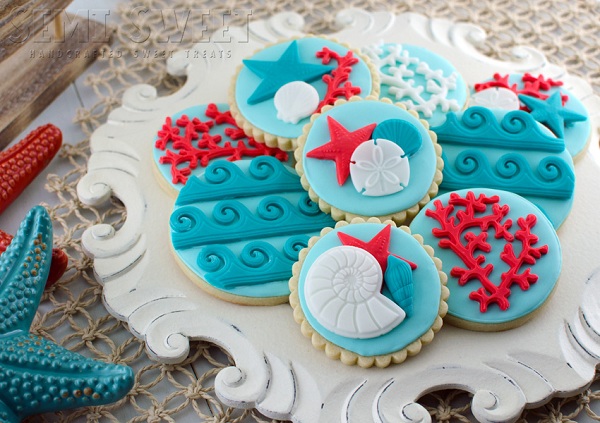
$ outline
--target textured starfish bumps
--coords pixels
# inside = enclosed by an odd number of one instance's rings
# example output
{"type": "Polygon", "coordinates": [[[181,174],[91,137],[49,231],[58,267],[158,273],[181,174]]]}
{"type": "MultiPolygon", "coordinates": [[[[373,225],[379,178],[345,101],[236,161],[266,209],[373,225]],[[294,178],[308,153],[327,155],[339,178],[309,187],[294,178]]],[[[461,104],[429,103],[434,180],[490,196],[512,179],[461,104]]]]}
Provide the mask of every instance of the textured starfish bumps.
{"type": "Polygon", "coordinates": [[[77,407],[99,405],[115,401],[125,395],[133,386],[133,373],[129,367],[105,363],[86,358],[29,332],[36,311],[49,273],[52,247],[52,228],[50,219],[44,207],[36,206],[28,213],[12,242],[0,258],[0,422],[18,422],[28,415],[77,407]]]}
{"type": "Polygon", "coordinates": [[[0,214],[4,211],[48,164],[59,150],[62,142],[62,132],[51,123],[37,128],[28,134],[26,138],[7,150],[0,152],[0,214]]]}

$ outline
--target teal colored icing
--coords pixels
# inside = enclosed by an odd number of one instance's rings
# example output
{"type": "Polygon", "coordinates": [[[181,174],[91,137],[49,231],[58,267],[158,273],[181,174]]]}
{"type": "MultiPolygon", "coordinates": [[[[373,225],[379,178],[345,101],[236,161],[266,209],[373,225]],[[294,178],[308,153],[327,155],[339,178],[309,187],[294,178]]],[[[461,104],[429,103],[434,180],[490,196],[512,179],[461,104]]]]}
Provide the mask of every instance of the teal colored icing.
{"type": "MultiPolygon", "coordinates": [[[[510,231],[513,235],[518,228],[517,219],[532,213],[537,216],[537,222],[531,231],[540,238],[534,247],[548,245],[549,249],[547,254],[541,256],[530,270],[540,278],[526,292],[513,284],[509,297],[510,307],[502,312],[496,304],[491,304],[485,313],[479,312],[479,302],[469,299],[469,294],[480,287],[476,280],[471,280],[463,286],[459,285],[456,277],[450,275],[450,270],[456,266],[464,267],[462,260],[449,249],[439,247],[439,239],[432,234],[432,230],[441,226],[434,218],[426,216],[426,210],[434,208],[434,202],[439,201],[447,205],[450,193],[437,198],[422,209],[412,222],[410,226],[412,233],[423,235],[424,243],[435,248],[435,256],[441,259],[443,269],[448,275],[448,286],[451,295],[448,300],[449,314],[467,322],[487,324],[500,324],[510,322],[528,315],[538,309],[550,295],[560,274],[562,261],[562,256],[560,243],[552,224],[535,205],[515,194],[505,191],[477,188],[455,191],[463,198],[469,190],[477,196],[482,192],[487,196],[500,195],[500,205],[508,205],[511,209],[503,221],[510,219],[514,222],[510,231]]],[[[491,247],[490,254],[478,250],[477,254],[485,257],[485,263],[490,263],[495,267],[489,278],[498,285],[500,275],[508,270],[508,265],[499,258],[507,243],[502,239],[496,239],[494,231],[490,229],[490,235],[486,238],[491,247]]],[[[516,240],[512,244],[515,254],[519,254],[522,248],[520,241],[516,240]]],[[[477,228],[471,228],[470,230],[476,237],[481,231],[477,228]]],[[[464,207],[457,207],[451,215],[455,216],[464,207]]],[[[527,267],[522,267],[522,272],[527,267]]]]}
{"type": "Polygon", "coordinates": [[[282,251],[280,251],[267,242],[255,241],[246,244],[239,256],[234,255],[230,249],[223,245],[210,245],[202,249],[197,262],[200,269],[206,271],[205,281],[220,289],[228,289],[243,286],[253,285],[289,279],[291,275],[291,267],[298,259],[298,254],[300,249],[307,247],[309,236],[301,235],[288,239],[282,251]]]}
{"type": "Polygon", "coordinates": [[[413,305],[414,287],[412,277],[412,271],[411,267],[408,263],[401,259],[390,255],[387,261],[387,268],[384,277],[384,282],[390,293],[391,297],[404,311],[409,317],[413,312],[413,305]]]}
{"type": "Polygon", "coordinates": [[[347,212],[365,216],[379,216],[391,214],[407,209],[418,203],[427,193],[432,183],[436,169],[436,153],[428,132],[411,114],[396,106],[377,101],[366,100],[346,103],[332,108],[315,119],[307,137],[302,156],[304,170],[307,180],[317,195],[331,205],[347,212]],[[306,153],[330,141],[327,116],[331,116],[349,131],[354,131],[369,124],[383,122],[389,119],[405,120],[417,128],[424,142],[418,152],[409,158],[410,168],[410,182],[406,188],[397,193],[380,197],[365,197],[355,189],[350,178],[341,186],[337,183],[335,161],[307,158],[306,153]]]}
{"type": "Polygon", "coordinates": [[[565,148],[563,140],[543,131],[538,123],[528,113],[518,110],[508,112],[499,120],[494,110],[489,109],[479,106],[473,106],[459,114],[449,113],[445,122],[441,125],[432,129],[438,136],[438,142],[446,144],[453,144],[469,146],[479,146],[484,142],[486,146],[510,149],[541,151],[555,153],[561,153],[565,148]]]}
{"type": "MultiPolygon", "coordinates": [[[[564,93],[568,96],[568,100],[565,105],[565,109],[587,117],[585,121],[576,122],[564,128],[564,141],[567,149],[571,156],[575,157],[581,153],[585,147],[591,135],[591,122],[588,111],[581,101],[571,92],[563,87],[552,87],[549,91],[541,91],[548,95],[558,92],[564,93]]],[[[511,74],[509,77],[509,85],[516,84],[519,88],[523,88],[524,84],[522,80],[523,74],[511,74]]]]}
{"type": "MultiPolygon", "coordinates": [[[[452,190],[474,187],[480,187],[502,189],[522,195],[541,209],[557,229],[569,215],[574,199],[574,187],[575,183],[574,168],[571,156],[565,149],[558,153],[554,153],[532,148],[531,150],[515,149],[473,134],[466,137],[472,140],[472,145],[460,144],[453,141],[447,142],[447,134],[441,131],[438,135],[438,143],[442,146],[444,163],[443,177],[439,195],[452,190]]],[[[486,121],[505,121],[510,114],[515,113],[501,110],[486,109],[486,121]]],[[[529,145],[530,139],[517,130],[512,144],[529,145]]],[[[553,137],[551,131],[538,123],[534,122],[544,137],[553,137]]],[[[462,118],[459,113],[455,118],[459,122],[462,118]]],[[[523,112],[518,112],[520,116],[530,116],[523,112]]]]}
{"type": "Polygon", "coordinates": [[[254,210],[244,205],[237,199],[231,199],[220,201],[214,205],[211,216],[205,215],[201,210],[191,205],[180,207],[173,211],[170,220],[172,242],[175,249],[179,249],[211,244],[232,242],[250,238],[267,237],[275,236],[282,233],[295,234],[318,231],[331,223],[331,218],[313,207],[307,193],[303,192],[295,205],[283,197],[273,195],[263,198],[254,210]]]}
{"type": "Polygon", "coordinates": [[[554,92],[550,97],[544,100],[524,95],[519,95],[520,101],[527,106],[532,117],[549,128],[559,138],[564,138],[564,127],[572,125],[576,122],[585,121],[588,117],[566,109],[562,104],[562,97],[560,92],[554,92]]]}
{"type": "Polygon", "coordinates": [[[29,415],[56,411],[83,406],[96,406],[113,402],[126,395],[133,385],[134,377],[133,372],[129,367],[93,360],[72,352],[29,331],[43,293],[51,262],[52,246],[52,223],[44,207],[36,206],[28,213],[8,248],[0,257],[0,421],[17,423],[29,415]]]}
{"type": "Polygon", "coordinates": [[[510,153],[503,155],[492,167],[483,151],[470,148],[459,153],[452,165],[444,153],[442,157],[447,164],[443,171],[444,178],[440,188],[447,190],[456,190],[471,186],[475,182],[481,187],[501,189],[525,196],[530,195],[561,199],[570,199],[573,195],[575,180],[575,176],[569,164],[558,156],[547,156],[540,161],[536,169],[532,169],[525,157],[516,153],[510,153]]]}
{"type": "Polygon", "coordinates": [[[286,191],[303,191],[298,176],[294,172],[272,156],[261,156],[252,160],[246,172],[242,171],[238,165],[228,161],[220,161],[212,163],[208,166],[201,179],[193,177],[189,179],[186,185],[181,191],[177,199],[176,205],[185,205],[200,201],[216,200],[230,198],[248,197],[286,191]]]}
{"type": "MultiPolygon", "coordinates": [[[[430,329],[438,315],[441,293],[441,286],[438,272],[431,258],[418,242],[411,236],[400,229],[392,228],[389,250],[393,253],[409,260],[418,266],[412,273],[414,285],[413,306],[413,313],[405,318],[403,322],[389,332],[376,338],[364,339],[353,339],[334,334],[323,327],[309,311],[304,294],[304,287],[306,274],[316,259],[327,250],[342,245],[337,235],[340,231],[365,241],[372,239],[375,235],[383,229],[383,224],[364,223],[347,225],[330,232],[321,238],[310,250],[301,269],[299,278],[298,289],[300,304],[308,322],[319,334],[329,341],[343,348],[364,356],[371,356],[388,354],[401,350],[419,338],[430,329]]],[[[389,298],[392,298],[390,293],[386,286],[381,292],[389,298]]]]}
{"type": "MultiPolygon", "coordinates": [[[[302,128],[310,121],[309,117],[302,119],[296,124],[283,122],[277,118],[277,111],[274,105],[273,98],[254,105],[248,104],[248,100],[255,90],[261,84],[262,79],[245,66],[239,73],[235,85],[235,98],[236,104],[244,118],[254,126],[267,133],[286,138],[294,139],[302,134],[302,128]]],[[[306,63],[321,64],[321,59],[316,58],[316,53],[326,47],[341,55],[345,55],[349,50],[345,47],[332,41],[315,37],[308,37],[296,40],[299,48],[300,59],[306,63]]],[[[355,86],[361,87],[360,97],[366,97],[371,93],[372,81],[370,70],[363,60],[354,55],[360,61],[353,66],[349,81],[355,86]]],[[[249,60],[277,60],[289,46],[291,42],[284,42],[266,48],[256,53],[249,60]]],[[[328,88],[321,78],[310,83],[317,91],[321,100],[323,98],[328,88]]],[[[337,64],[333,61],[329,64],[337,64]]]]}
{"type": "Polygon", "coordinates": [[[393,142],[400,146],[404,152],[405,156],[411,157],[419,151],[423,143],[422,135],[416,126],[406,120],[396,119],[391,119],[386,121],[379,123],[374,130],[372,136],[372,140],[385,139],[393,142]]]}
{"type": "MultiPolygon", "coordinates": [[[[421,62],[427,63],[431,70],[439,70],[444,78],[456,74],[456,84],[455,88],[449,90],[446,98],[449,100],[455,100],[458,106],[458,110],[462,110],[466,102],[468,90],[464,79],[452,64],[452,63],[443,57],[425,48],[407,44],[401,44],[402,50],[407,52],[410,58],[418,59],[421,62]]],[[[397,68],[404,64],[407,70],[414,72],[414,75],[403,77],[403,80],[410,81],[412,80],[415,87],[423,87],[421,94],[424,100],[430,100],[434,94],[429,92],[424,88],[427,86],[427,80],[423,75],[416,73],[418,63],[400,63],[395,60],[393,65],[382,60],[382,67],[380,67],[381,85],[381,98],[388,98],[394,102],[406,102],[410,100],[410,97],[403,97],[397,100],[397,96],[389,91],[393,84],[390,83],[392,76],[390,69],[392,67],[397,68]]],[[[441,105],[437,105],[431,117],[427,117],[420,111],[419,116],[427,121],[432,125],[438,125],[443,122],[448,111],[444,111],[441,105]]],[[[385,59],[388,55],[385,49],[395,44],[387,43],[381,46],[384,54],[378,55],[380,59],[385,59]]]]}
{"type": "Polygon", "coordinates": [[[255,298],[284,296],[289,294],[288,281],[292,274],[291,268],[310,237],[318,234],[323,227],[333,226],[334,222],[329,216],[324,214],[301,187],[298,176],[291,168],[270,157],[261,156],[250,160],[245,159],[231,163],[223,161],[210,165],[202,176],[191,178],[181,191],[171,216],[171,240],[176,254],[183,263],[200,278],[218,289],[230,294],[255,298]]]}

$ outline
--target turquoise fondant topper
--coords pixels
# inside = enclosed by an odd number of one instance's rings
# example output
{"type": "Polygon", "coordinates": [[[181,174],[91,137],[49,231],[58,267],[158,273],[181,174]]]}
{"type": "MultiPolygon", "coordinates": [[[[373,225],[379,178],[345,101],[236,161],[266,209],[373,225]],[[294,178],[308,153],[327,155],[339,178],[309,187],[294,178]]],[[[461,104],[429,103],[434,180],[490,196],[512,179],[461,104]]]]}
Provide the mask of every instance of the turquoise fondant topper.
{"type": "Polygon", "coordinates": [[[44,207],[38,206],[32,209],[22,223],[17,234],[4,254],[0,255],[0,422],[19,422],[28,415],[84,406],[95,406],[115,401],[127,394],[133,385],[133,372],[129,367],[96,361],[72,352],[29,331],[43,292],[51,263],[52,245],[52,224],[44,207]]]}
{"type": "Polygon", "coordinates": [[[544,133],[533,117],[528,113],[518,110],[509,112],[499,121],[492,110],[478,106],[467,108],[460,116],[454,113],[449,113],[445,122],[432,130],[437,133],[440,141],[449,144],[479,146],[483,143],[489,147],[496,147],[509,149],[530,150],[559,153],[566,148],[563,140],[544,133]]]}

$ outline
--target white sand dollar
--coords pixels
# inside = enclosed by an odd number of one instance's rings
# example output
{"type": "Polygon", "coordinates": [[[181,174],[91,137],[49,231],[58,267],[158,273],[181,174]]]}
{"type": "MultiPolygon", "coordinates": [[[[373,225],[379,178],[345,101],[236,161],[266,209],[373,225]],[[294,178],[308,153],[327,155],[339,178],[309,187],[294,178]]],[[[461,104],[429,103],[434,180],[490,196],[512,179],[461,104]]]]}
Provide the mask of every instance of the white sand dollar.
{"type": "Polygon", "coordinates": [[[287,123],[296,124],[301,120],[312,115],[316,110],[320,101],[318,93],[314,87],[307,83],[302,81],[294,81],[286,84],[278,89],[274,97],[274,105],[277,111],[277,118],[287,123]]]}
{"type": "Polygon", "coordinates": [[[329,331],[345,337],[363,339],[377,337],[390,331],[404,320],[406,314],[397,304],[380,293],[383,281],[382,270],[374,256],[362,249],[351,246],[340,246],[328,250],[318,257],[311,266],[305,280],[304,292],[308,309],[315,319],[329,331]]]}
{"type": "Polygon", "coordinates": [[[382,196],[396,193],[404,189],[410,181],[410,168],[409,161],[401,147],[393,141],[382,139],[364,141],[357,147],[351,156],[350,173],[352,181],[356,190],[366,196],[382,196]]]}
{"type": "Polygon", "coordinates": [[[491,87],[473,94],[469,101],[469,107],[480,106],[492,109],[519,110],[520,108],[520,102],[516,93],[509,89],[501,87],[491,87]]]}

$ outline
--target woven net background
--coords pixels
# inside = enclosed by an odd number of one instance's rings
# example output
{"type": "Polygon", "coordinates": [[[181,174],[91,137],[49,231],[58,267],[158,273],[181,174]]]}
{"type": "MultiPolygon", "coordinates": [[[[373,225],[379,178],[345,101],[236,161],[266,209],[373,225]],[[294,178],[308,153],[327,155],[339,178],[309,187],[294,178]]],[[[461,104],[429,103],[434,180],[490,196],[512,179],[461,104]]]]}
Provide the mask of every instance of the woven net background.
{"type": "MultiPolygon", "coordinates": [[[[196,2],[192,0],[148,0],[122,3],[116,12],[124,22],[130,22],[131,12],[136,7],[148,8],[148,12],[134,15],[137,26],[130,23],[116,28],[113,44],[109,48],[123,53],[121,58],[100,58],[97,72],[88,76],[84,83],[98,96],[92,108],[75,111],[74,120],[89,135],[106,120],[108,113],[119,105],[124,90],[133,84],[146,83],[156,86],[162,95],[174,91],[185,81],[167,75],[165,60],[150,58],[133,58],[133,51],[141,49],[167,51],[190,48],[193,42],[184,38],[180,44],[164,44],[157,38],[179,33],[175,21],[166,21],[164,30],[154,31],[144,43],[132,42],[139,37],[139,28],[164,28],[160,9],[250,9],[253,19],[265,18],[277,12],[293,10],[306,17],[308,30],[316,33],[333,31],[335,11],[348,7],[358,7],[370,10],[414,11],[428,16],[475,23],[484,28],[489,35],[481,50],[490,56],[505,57],[514,45],[531,45],[545,53],[551,61],[588,80],[600,95],[600,2],[593,0],[550,1],[468,0],[409,0],[405,2],[384,0],[321,0],[314,2],[295,0],[235,0],[196,2]]],[[[102,288],[93,278],[90,259],[82,252],[80,240],[83,229],[101,222],[123,222],[125,210],[116,199],[110,208],[96,209],[85,207],[77,199],[76,184],[85,173],[89,154],[88,139],[74,146],[65,145],[58,159],[67,163],[70,171],[62,175],[49,175],[46,188],[56,195],[56,201],[47,205],[55,222],[56,244],[67,251],[70,257],[69,270],[61,280],[45,293],[33,331],[84,355],[102,360],[131,365],[136,373],[136,383],[129,395],[117,404],[33,417],[29,421],[101,421],[158,422],[162,421],[257,422],[271,421],[253,411],[239,411],[222,406],[214,396],[213,383],[215,374],[228,363],[228,358],[216,348],[204,343],[194,343],[189,358],[179,365],[163,365],[151,361],[146,354],[143,342],[131,335],[123,324],[107,313],[102,303],[102,288]]],[[[540,408],[526,411],[521,421],[568,422],[581,420],[584,413],[600,422],[600,417],[594,410],[600,410],[600,382],[580,395],[572,398],[554,400],[540,408]]],[[[467,393],[443,390],[424,399],[435,421],[446,422],[471,421],[467,393]]],[[[201,22],[188,22],[199,27],[201,22]]]]}

